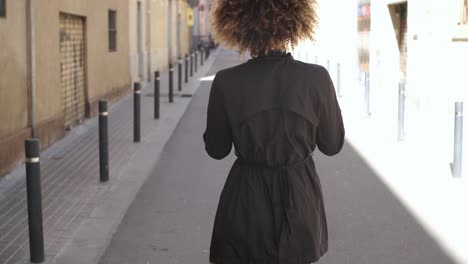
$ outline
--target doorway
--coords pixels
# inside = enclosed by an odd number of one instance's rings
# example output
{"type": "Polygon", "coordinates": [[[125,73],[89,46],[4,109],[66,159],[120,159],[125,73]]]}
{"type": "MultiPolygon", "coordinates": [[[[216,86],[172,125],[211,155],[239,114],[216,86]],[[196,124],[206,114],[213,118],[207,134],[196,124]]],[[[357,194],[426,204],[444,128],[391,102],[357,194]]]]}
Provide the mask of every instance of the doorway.
{"type": "Polygon", "coordinates": [[[79,16],[61,13],[60,16],[60,65],[61,87],[63,98],[63,110],[65,122],[65,129],[70,129],[75,125],[83,122],[85,115],[86,87],[85,64],[85,51],[86,47],[85,34],[85,18],[79,16]]]}

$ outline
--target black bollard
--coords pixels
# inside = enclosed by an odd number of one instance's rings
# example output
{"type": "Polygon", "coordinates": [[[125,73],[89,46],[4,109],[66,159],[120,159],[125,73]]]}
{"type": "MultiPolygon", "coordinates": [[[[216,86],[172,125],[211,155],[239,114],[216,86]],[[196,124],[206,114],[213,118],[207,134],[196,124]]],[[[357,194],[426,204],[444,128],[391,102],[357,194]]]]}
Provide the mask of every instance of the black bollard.
{"type": "Polygon", "coordinates": [[[463,102],[456,102],[455,105],[455,114],[454,137],[454,151],[453,172],[453,176],[458,178],[462,176],[462,149],[463,143],[462,145],[463,135],[463,102]]]}
{"type": "Polygon", "coordinates": [[[405,81],[401,80],[399,84],[398,107],[398,139],[399,141],[404,140],[404,136],[405,136],[404,130],[405,102],[405,81]]]}
{"type": "Polygon", "coordinates": [[[194,76],[193,75],[193,65],[194,55],[195,54],[191,53],[190,58],[190,77],[194,76]]]}
{"type": "Polygon", "coordinates": [[[35,138],[33,139],[29,139],[25,141],[26,165],[27,202],[28,210],[29,243],[30,247],[30,259],[32,263],[40,263],[44,262],[44,249],[43,226],[42,209],[41,186],[40,164],[39,151],[39,140],[35,138]]]}
{"type": "Polygon", "coordinates": [[[171,64],[169,64],[169,102],[172,103],[173,101],[173,70],[174,72],[173,65],[171,64]]]}
{"type": "Polygon", "coordinates": [[[155,119],[159,119],[160,117],[160,73],[161,72],[157,71],[155,73],[154,93],[154,117],[155,119]]]}
{"type": "Polygon", "coordinates": [[[179,58],[178,63],[178,91],[180,92],[182,89],[182,60],[183,59],[179,58]]]}
{"type": "Polygon", "coordinates": [[[188,56],[186,53],[185,58],[185,68],[184,66],[185,70],[185,83],[188,83],[188,56]]]}
{"type": "Polygon", "coordinates": [[[200,56],[201,64],[203,67],[204,61],[204,48],[203,48],[201,49],[200,50],[200,56]]]}
{"type": "Polygon", "coordinates": [[[141,107],[140,103],[141,95],[141,85],[139,82],[135,82],[134,85],[134,142],[140,142],[140,135],[141,117],[140,113],[141,107]]]}
{"type": "Polygon", "coordinates": [[[195,70],[194,68],[195,74],[197,72],[198,68],[198,51],[195,51],[195,64],[194,62],[195,66],[195,70]]]}
{"type": "Polygon", "coordinates": [[[369,78],[369,72],[365,72],[365,112],[367,116],[369,116],[371,115],[370,108],[370,95],[369,78]]]}
{"type": "Polygon", "coordinates": [[[109,179],[109,162],[108,139],[108,116],[107,101],[100,100],[98,105],[99,111],[99,147],[100,169],[100,182],[107,182],[109,179]]]}

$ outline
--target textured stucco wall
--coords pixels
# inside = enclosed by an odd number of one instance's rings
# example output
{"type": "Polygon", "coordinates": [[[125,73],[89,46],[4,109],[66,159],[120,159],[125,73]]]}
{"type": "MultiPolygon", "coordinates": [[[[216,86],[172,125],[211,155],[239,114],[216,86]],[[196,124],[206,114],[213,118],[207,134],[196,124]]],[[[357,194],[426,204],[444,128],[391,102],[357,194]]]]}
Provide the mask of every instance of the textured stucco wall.
{"type": "Polygon", "coordinates": [[[28,107],[27,71],[27,57],[26,8],[26,0],[17,0],[15,1],[8,1],[6,18],[0,18],[0,41],[1,45],[0,54],[0,139],[13,133],[16,131],[27,127],[28,117],[27,109],[28,107]]]}
{"type": "Polygon", "coordinates": [[[128,23],[127,2],[123,0],[95,1],[91,0],[84,1],[68,0],[49,0],[47,1],[36,1],[35,13],[36,19],[36,31],[37,103],[36,109],[38,122],[53,119],[61,115],[63,102],[60,80],[60,56],[59,23],[60,12],[81,16],[85,17],[86,31],[86,65],[88,100],[92,101],[102,95],[129,84],[128,37],[128,23]],[[108,49],[108,9],[113,9],[117,11],[117,51],[111,53],[108,49]]]}

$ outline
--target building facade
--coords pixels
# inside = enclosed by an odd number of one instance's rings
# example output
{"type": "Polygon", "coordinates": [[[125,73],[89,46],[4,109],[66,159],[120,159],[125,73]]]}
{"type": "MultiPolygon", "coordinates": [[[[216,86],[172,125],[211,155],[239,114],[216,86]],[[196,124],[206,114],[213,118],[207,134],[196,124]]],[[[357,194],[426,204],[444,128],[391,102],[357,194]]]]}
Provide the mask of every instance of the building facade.
{"type": "Polygon", "coordinates": [[[192,36],[190,27],[187,22],[187,13],[189,6],[188,2],[183,0],[163,0],[159,1],[151,0],[129,0],[129,24],[130,32],[129,36],[130,50],[131,76],[133,81],[149,81],[155,70],[164,70],[168,69],[169,63],[176,64],[179,57],[183,57],[189,52],[189,48],[192,36]]]}
{"type": "Polygon", "coordinates": [[[437,138],[435,145],[441,145],[439,149],[445,153],[448,159],[452,158],[453,150],[454,102],[459,101],[468,102],[468,85],[466,81],[466,63],[468,59],[468,24],[467,20],[468,6],[468,0],[449,0],[442,2],[435,0],[418,1],[414,0],[403,1],[399,0],[371,0],[370,68],[369,66],[372,98],[372,106],[389,105],[385,110],[374,106],[374,111],[388,112],[383,114],[388,116],[389,121],[395,120],[398,106],[398,96],[399,82],[404,81],[406,88],[406,98],[405,123],[406,137],[422,141],[426,141],[437,138]]]}
{"type": "Polygon", "coordinates": [[[87,118],[97,115],[98,100],[105,99],[111,104],[131,91],[133,81],[149,81],[155,70],[167,70],[169,62],[176,63],[178,57],[188,53],[192,33],[187,24],[187,10],[189,6],[186,0],[111,0],[105,1],[83,0],[0,0],[0,39],[2,47],[0,51],[0,176],[4,175],[16,167],[24,158],[24,140],[33,136],[40,138],[41,150],[46,148],[64,136],[67,130],[73,129],[87,118]]]}

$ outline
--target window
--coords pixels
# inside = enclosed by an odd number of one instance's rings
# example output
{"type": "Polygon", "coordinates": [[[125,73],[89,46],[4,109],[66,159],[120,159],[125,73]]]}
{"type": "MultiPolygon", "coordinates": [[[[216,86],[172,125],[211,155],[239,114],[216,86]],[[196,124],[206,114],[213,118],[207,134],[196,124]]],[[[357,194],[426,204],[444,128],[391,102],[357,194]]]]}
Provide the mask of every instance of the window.
{"type": "Polygon", "coordinates": [[[0,17],[6,17],[6,0],[0,0],[0,17]]]}
{"type": "Polygon", "coordinates": [[[109,10],[108,15],[108,28],[109,34],[109,51],[116,51],[117,49],[117,37],[116,18],[116,11],[114,10],[109,10]]]}

